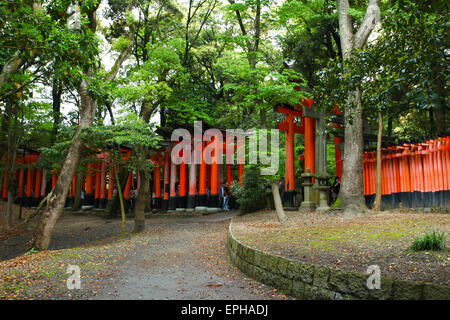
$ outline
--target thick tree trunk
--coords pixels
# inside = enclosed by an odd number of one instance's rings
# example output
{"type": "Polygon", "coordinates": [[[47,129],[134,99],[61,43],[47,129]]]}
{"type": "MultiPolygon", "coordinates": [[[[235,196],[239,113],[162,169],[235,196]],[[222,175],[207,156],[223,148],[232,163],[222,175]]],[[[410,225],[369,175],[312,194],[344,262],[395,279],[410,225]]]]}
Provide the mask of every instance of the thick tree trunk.
{"type": "MultiPolygon", "coordinates": [[[[358,89],[349,93],[345,106],[345,128],[343,170],[341,193],[342,205],[346,213],[362,212],[366,209],[363,191],[364,190],[363,171],[363,150],[364,146],[363,135],[363,124],[361,100],[361,94],[358,89]]],[[[360,27],[354,34],[353,29],[354,22],[348,13],[350,5],[348,0],[337,0],[337,7],[339,22],[340,39],[344,60],[351,58],[353,49],[362,49],[365,45],[370,34],[375,27],[380,21],[380,0],[370,0],[364,17],[360,27]]]]}
{"type": "Polygon", "coordinates": [[[9,190],[8,189],[7,196],[8,194],[7,205],[6,223],[6,227],[8,228],[12,226],[12,208],[14,193],[9,190]]]}
{"type": "MultiPolygon", "coordinates": [[[[44,250],[48,248],[51,236],[56,223],[63,211],[68,191],[73,177],[80,162],[82,153],[84,146],[84,141],[81,140],[80,135],[82,129],[89,127],[93,124],[97,107],[97,101],[92,98],[88,93],[88,83],[84,78],[81,82],[79,91],[81,99],[81,104],[80,121],[59,176],[54,189],[48,194],[46,206],[40,217],[40,218],[29,246],[39,250],[44,250]]],[[[105,80],[108,82],[114,79],[120,67],[127,57],[130,51],[128,46],[119,56],[113,68],[108,74],[105,80]]],[[[86,13],[89,21],[88,25],[92,32],[96,33],[96,11],[100,3],[99,1],[96,6],[91,6],[86,13]]],[[[87,72],[87,78],[92,76],[92,69],[87,72]]],[[[134,45],[134,41],[131,45],[130,46],[134,45]]]]}
{"type": "Polygon", "coordinates": [[[145,209],[147,206],[149,199],[149,177],[145,174],[140,172],[141,180],[140,189],[136,200],[135,213],[135,219],[134,232],[142,232],[145,228],[145,209]]]}
{"type": "Polygon", "coordinates": [[[363,123],[359,90],[349,93],[345,117],[345,129],[344,152],[343,171],[342,184],[340,193],[343,209],[349,213],[355,212],[360,212],[366,209],[363,189],[363,154],[364,150],[363,131],[363,123]]]}
{"type": "Polygon", "coordinates": [[[73,138],[72,143],[70,147],[54,189],[49,194],[46,206],[40,217],[39,221],[34,232],[30,247],[40,250],[44,250],[48,249],[52,233],[57,221],[61,215],[63,211],[69,187],[76,170],[79,165],[84,146],[84,142],[80,137],[81,130],[92,125],[94,120],[97,103],[89,96],[87,91],[88,83],[83,79],[80,87],[81,103],[81,118],[80,123],[73,138]]]}
{"type": "MultiPolygon", "coordinates": [[[[135,213],[135,221],[134,232],[142,232],[145,228],[145,209],[148,203],[150,194],[149,181],[150,178],[144,169],[139,172],[141,180],[140,189],[136,200],[135,213]]],[[[140,118],[144,123],[148,123],[150,119],[151,115],[156,108],[163,100],[152,105],[148,105],[145,101],[140,113],[140,118]]],[[[149,158],[148,149],[144,146],[136,146],[134,150],[140,164],[144,164],[149,158]]]]}
{"type": "Polygon", "coordinates": [[[279,191],[279,185],[278,181],[273,180],[272,182],[271,180],[271,188],[275,206],[275,208],[277,215],[278,221],[282,223],[286,223],[289,222],[289,218],[286,215],[284,211],[279,191]]]}
{"type": "Polygon", "coordinates": [[[381,205],[382,188],[382,183],[381,178],[382,180],[381,171],[381,153],[382,137],[383,125],[382,114],[383,113],[379,112],[378,117],[378,126],[377,147],[377,151],[376,174],[376,195],[374,204],[373,209],[375,211],[380,211],[381,205]]]}
{"type": "MultiPolygon", "coordinates": [[[[139,172],[141,181],[140,185],[140,189],[136,200],[135,213],[135,219],[134,232],[142,232],[145,228],[145,209],[148,203],[149,199],[149,191],[150,193],[149,184],[149,176],[142,170],[139,172]]],[[[148,153],[145,147],[140,146],[135,148],[138,159],[139,157],[139,162],[141,163],[147,159],[148,159],[148,153]]]]}
{"type": "Polygon", "coordinates": [[[8,134],[8,147],[7,158],[8,162],[7,167],[7,186],[8,192],[6,219],[6,226],[10,227],[12,223],[12,206],[14,199],[15,188],[14,177],[15,166],[18,143],[18,106],[14,106],[9,102],[7,102],[7,106],[5,111],[5,117],[7,118],[8,134]]]}

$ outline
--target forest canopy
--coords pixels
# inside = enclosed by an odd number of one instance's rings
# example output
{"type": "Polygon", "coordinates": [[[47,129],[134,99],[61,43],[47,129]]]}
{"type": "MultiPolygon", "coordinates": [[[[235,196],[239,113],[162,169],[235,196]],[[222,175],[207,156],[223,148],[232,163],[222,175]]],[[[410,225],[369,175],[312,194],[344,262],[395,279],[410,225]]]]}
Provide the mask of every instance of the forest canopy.
{"type": "MultiPolygon", "coordinates": [[[[51,198],[47,198],[47,211],[59,214],[63,204],[57,195],[65,199],[72,177],[80,172],[80,164],[91,155],[87,144],[111,151],[123,144],[133,149],[136,158],[127,165],[141,172],[143,181],[150,179],[152,164],[148,148],[155,147],[162,141],[157,129],[192,125],[198,119],[215,128],[277,128],[283,116],[273,108],[280,105],[294,105],[304,98],[314,98],[327,123],[324,134],[334,133],[335,109],[338,105],[345,117],[344,128],[355,128],[354,138],[362,140],[362,123],[369,127],[377,124],[379,112],[384,116],[381,124],[390,143],[415,142],[449,134],[448,89],[449,80],[448,1],[404,1],[252,0],[91,0],[87,1],[65,0],[34,1],[30,0],[4,0],[0,6],[0,119],[1,123],[0,148],[3,170],[8,172],[9,190],[13,196],[14,160],[19,153],[30,149],[46,155],[38,166],[61,173],[51,198]]],[[[362,175],[362,152],[375,146],[366,143],[356,149],[361,159],[343,159],[362,175]]],[[[41,220],[33,245],[44,249],[49,240],[39,236],[49,222],[41,220]]],[[[299,135],[296,139],[297,154],[305,142],[299,135]]],[[[346,149],[350,152],[350,137],[346,130],[346,149]]]]}

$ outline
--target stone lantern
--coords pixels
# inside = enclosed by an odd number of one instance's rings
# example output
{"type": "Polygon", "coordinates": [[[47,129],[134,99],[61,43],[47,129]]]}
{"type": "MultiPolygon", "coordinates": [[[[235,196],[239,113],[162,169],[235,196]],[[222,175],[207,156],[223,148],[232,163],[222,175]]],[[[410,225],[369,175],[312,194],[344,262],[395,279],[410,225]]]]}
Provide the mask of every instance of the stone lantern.
{"type": "Polygon", "coordinates": [[[299,209],[299,211],[306,212],[311,212],[315,210],[316,206],[316,205],[313,200],[313,184],[312,180],[314,176],[311,172],[309,168],[306,168],[306,172],[302,174],[301,175],[302,185],[304,188],[304,198],[302,203],[299,209]]]}
{"type": "Polygon", "coordinates": [[[319,207],[315,210],[318,211],[326,211],[329,209],[328,202],[329,193],[330,187],[329,183],[330,175],[327,173],[321,173],[314,176],[317,181],[317,188],[319,191],[319,207]]]}

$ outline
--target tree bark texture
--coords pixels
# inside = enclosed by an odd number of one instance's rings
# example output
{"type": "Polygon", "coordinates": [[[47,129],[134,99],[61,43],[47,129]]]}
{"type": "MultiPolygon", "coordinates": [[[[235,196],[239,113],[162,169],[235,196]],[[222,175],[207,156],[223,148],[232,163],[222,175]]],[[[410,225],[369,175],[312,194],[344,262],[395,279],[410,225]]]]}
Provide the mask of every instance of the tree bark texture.
{"type": "Polygon", "coordinates": [[[281,198],[279,191],[279,182],[274,180],[275,181],[271,181],[271,188],[274,201],[275,208],[279,222],[286,223],[289,221],[289,220],[284,211],[281,198]]]}
{"type": "Polygon", "coordinates": [[[374,204],[373,209],[375,211],[380,211],[381,207],[382,185],[381,167],[382,161],[381,154],[382,140],[383,122],[382,118],[382,114],[383,113],[379,112],[378,117],[378,126],[377,147],[377,151],[376,174],[376,195],[374,204]]]}
{"type": "MultiPolygon", "coordinates": [[[[361,92],[357,89],[354,91],[350,91],[345,105],[345,128],[344,147],[343,172],[341,192],[342,205],[345,212],[360,212],[366,209],[364,194],[363,167],[363,153],[364,149],[363,132],[363,123],[361,99],[361,92]]],[[[354,34],[353,27],[354,23],[348,12],[350,5],[348,0],[337,0],[337,5],[339,24],[341,48],[343,53],[344,60],[351,58],[353,50],[363,48],[371,32],[380,21],[380,0],[370,0],[369,4],[362,22],[358,30],[354,34]]]]}

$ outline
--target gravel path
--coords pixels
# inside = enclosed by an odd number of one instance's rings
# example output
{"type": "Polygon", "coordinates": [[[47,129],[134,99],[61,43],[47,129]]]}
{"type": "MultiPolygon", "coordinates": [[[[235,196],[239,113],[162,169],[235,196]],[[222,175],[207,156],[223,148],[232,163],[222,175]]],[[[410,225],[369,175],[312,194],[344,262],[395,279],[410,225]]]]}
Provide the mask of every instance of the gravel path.
{"type": "MultiPolygon", "coordinates": [[[[254,281],[241,272],[230,261],[226,247],[228,228],[231,219],[238,212],[223,212],[205,216],[187,217],[182,218],[157,216],[146,219],[146,230],[142,234],[128,236],[121,241],[118,237],[120,230],[120,220],[107,221],[101,218],[66,215],[59,221],[51,242],[51,248],[56,249],[23,257],[23,241],[28,235],[8,239],[8,249],[0,248],[3,255],[18,256],[13,259],[0,262],[0,270],[4,277],[0,277],[0,298],[27,299],[198,299],[250,300],[255,299],[290,299],[274,289],[254,281]],[[67,275],[66,270],[69,264],[79,265],[81,269],[81,278],[82,284],[80,290],[69,290],[66,286],[67,275]]],[[[134,222],[130,219],[127,224],[127,231],[131,231],[134,222]]]]}
{"type": "Polygon", "coordinates": [[[157,234],[150,234],[145,236],[145,241],[136,249],[136,253],[128,257],[115,274],[114,280],[105,287],[103,291],[96,299],[250,299],[273,299],[286,298],[277,292],[248,278],[235,267],[231,263],[227,255],[226,246],[227,231],[230,220],[237,213],[219,213],[213,215],[191,218],[178,219],[171,221],[164,219],[147,220],[148,224],[159,226],[161,231],[157,234]]]}

